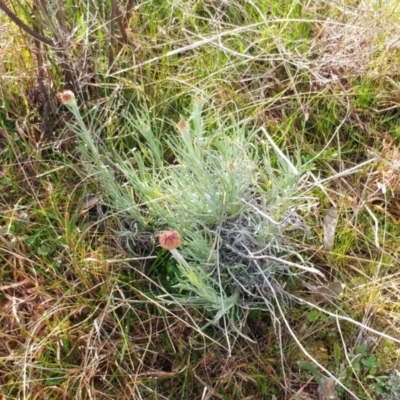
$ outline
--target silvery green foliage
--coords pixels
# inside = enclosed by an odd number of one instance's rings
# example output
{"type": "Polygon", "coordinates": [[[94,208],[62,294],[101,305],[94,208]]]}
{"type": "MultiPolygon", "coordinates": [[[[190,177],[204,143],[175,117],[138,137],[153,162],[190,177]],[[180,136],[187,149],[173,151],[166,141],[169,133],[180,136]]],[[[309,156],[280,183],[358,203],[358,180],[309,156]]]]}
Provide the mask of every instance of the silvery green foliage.
{"type": "Polygon", "coordinates": [[[389,378],[387,383],[385,386],[385,388],[387,392],[383,395],[382,396],[382,400],[395,400],[400,399],[400,371],[395,371],[389,378]]]}
{"type": "Polygon", "coordinates": [[[137,147],[123,153],[117,151],[102,140],[100,135],[86,129],[77,107],[71,107],[79,123],[74,128],[81,142],[80,149],[87,163],[86,169],[98,182],[103,194],[103,201],[119,214],[124,226],[135,225],[134,235],[129,240],[131,250],[140,242],[141,232],[175,229],[182,235],[185,245],[179,250],[188,264],[180,265],[182,275],[173,299],[183,303],[200,306],[213,312],[216,320],[238,307],[249,309],[267,306],[272,312],[274,301],[278,298],[285,304],[285,285],[295,274],[314,271],[292,247],[286,238],[294,233],[306,237],[308,230],[301,213],[310,209],[311,199],[298,194],[299,188],[304,181],[300,166],[294,166],[276,145],[265,131],[253,132],[244,121],[239,123],[232,119],[204,124],[203,102],[196,97],[189,117],[171,125],[170,133],[166,134],[167,129],[147,111],[124,115],[120,136],[131,138],[137,147]],[[169,162],[164,161],[167,154],[169,162]]]}

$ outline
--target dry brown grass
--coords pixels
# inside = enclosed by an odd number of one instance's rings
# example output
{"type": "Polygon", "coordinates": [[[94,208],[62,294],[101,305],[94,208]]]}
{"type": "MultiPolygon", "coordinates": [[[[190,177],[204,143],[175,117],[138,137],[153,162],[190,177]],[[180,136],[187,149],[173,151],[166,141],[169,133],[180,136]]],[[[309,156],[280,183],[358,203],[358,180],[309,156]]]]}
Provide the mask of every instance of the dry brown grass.
{"type": "Polygon", "coordinates": [[[398,25],[400,18],[400,6],[397,1],[383,1],[365,0],[353,7],[337,2],[330,2],[332,16],[321,23],[315,31],[314,44],[315,58],[313,71],[319,83],[335,82],[342,78],[381,77],[385,75],[390,76],[397,75],[398,71],[396,63],[400,55],[400,35],[398,29],[398,25]]]}

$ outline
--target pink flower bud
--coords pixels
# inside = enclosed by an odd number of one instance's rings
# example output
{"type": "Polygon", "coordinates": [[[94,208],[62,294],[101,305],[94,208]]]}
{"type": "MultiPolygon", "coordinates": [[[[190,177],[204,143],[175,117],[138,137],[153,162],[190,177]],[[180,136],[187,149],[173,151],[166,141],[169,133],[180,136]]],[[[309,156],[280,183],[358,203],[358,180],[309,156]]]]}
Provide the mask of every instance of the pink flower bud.
{"type": "Polygon", "coordinates": [[[159,242],[161,247],[168,250],[172,250],[175,249],[181,245],[181,238],[178,232],[177,232],[173,230],[169,230],[162,233],[159,238],[159,242]]]}
{"type": "Polygon", "coordinates": [[[177,128],[179,132],[184,132],[188,130],[189,128],[189,123],[186,121],[182,119],[183,120],[180,120],[177,124],[177,128]]]}
{"type": "Polygon", "coordinates": [[[234,163],[230,163],[228,166],[228,170],[231,172],[234,172],[236,169],[236,165],[234,163]]]}

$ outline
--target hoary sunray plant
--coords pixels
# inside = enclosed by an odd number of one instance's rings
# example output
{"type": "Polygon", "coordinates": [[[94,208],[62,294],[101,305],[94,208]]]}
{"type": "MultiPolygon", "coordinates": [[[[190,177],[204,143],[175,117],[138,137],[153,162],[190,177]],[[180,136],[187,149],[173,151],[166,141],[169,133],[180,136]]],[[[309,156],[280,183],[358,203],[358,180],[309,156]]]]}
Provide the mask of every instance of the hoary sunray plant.
{"type": "MultiPolygon", "coordinates": [[[[318,275],[323,276],[292,244],[294,239],[302,241],[311,240],[306,218],[316,204],[316,199],[307,194],[316,183],[298,160],[296,164],[279,148],[265,129],[253,129],[250,121],[237,122],[234,118],[214,121],[208,113],[203,111],[204,101],[199,97],[194,97],[192,108],[187,117],[163,126],[145,109],[131,113],[124,111],[118,121],[118,137],[130,138],[135,147],[128,150],[119,151],[107,140],[100,124],[87,128],[75,99],[64,101],[61,95],[61,100],[74,114],[77,123],[69,124],[69,128],[76,132],[80,150],[87,172],[93,177],[102,193],[102,201],[119,215],[121,220],[136,226],[132,241],[140,246],[142,233],[154,232],[154,237],[165,231],[179,235],[179,249],[169,247],[179,267],[179,274],[173,278],[177,282],[169,292],[160,293],[156,300],[168,304],[178,304],[184,307],[198,307],[203,309],[208,319],[205,325],[223,326],[229,349],[231,332],[243,335],[241,328],[245,316],[250,310],[261,309],[269,311],[279,333],[282,324],[292,334],[295,341],[314,362],[292,330],[284,313],[293,301],[303,302],[286,291],[289,284],[301,280],[313,281],[318,275]]],[[[335,378],[322,366],[315,362],[331,379],[335,378]]],[[[322,308],[308,303],[323,312],[322,308]]],[[[135,244],[129,248],[135,252],[135,244]]],[[[350,320],[343,314],[342,319],[350,320]]]]}

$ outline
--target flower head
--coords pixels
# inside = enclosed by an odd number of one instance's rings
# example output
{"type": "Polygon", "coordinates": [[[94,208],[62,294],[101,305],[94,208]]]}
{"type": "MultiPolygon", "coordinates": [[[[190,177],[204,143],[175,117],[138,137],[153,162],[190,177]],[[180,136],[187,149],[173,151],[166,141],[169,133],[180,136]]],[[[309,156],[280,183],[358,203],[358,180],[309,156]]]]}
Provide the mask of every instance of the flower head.
{"type": "Polygon", "coordinates": [[[58,101],[59,102],[67,105],[72,103],[75,102],[75,96],[73,92],[69,90],[65,90],[65,91],[57,93],[56,96],[56,97],[58,101]]]}
{"type": "Polygon", "coordinates": [[[234,172],[236,169],[236,165],[234,163],[230,163],[228,166],[229,173],[230,172],[234,172]]]}
{"type": "Polygon", "coordinates": [[[188,130],[189,128],[189,123],[185,120],[181,119],[177,124],[177,128],[179,132],[184,132],[188,130]]]}
{"type": "Polygon", "coordinates": [[[159,238],[159,242],[161,247],[168,250],[171,250],[175,249],[180,246],[181,242],[181,238],[178,232],[177,232],[173,230],[169,230],[162,233],[159,238]]]}

